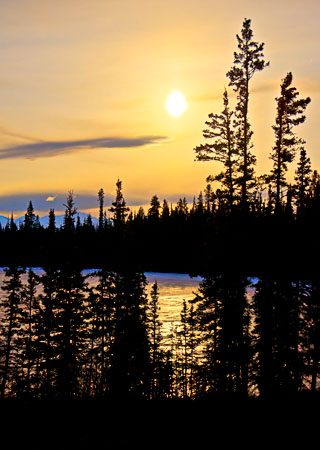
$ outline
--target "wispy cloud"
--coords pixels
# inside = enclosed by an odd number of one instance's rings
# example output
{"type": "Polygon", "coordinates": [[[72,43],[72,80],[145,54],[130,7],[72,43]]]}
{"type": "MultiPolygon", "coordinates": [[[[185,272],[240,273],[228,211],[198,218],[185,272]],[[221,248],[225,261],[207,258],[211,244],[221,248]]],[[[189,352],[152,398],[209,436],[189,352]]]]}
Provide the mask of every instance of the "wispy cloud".
{"type": "Polygon", "coordinates": [[[0,126],[0,134],[5,136],[12,137],[17,139],[31,141],[34,143],[36,142],[37,143],[44,142],[43,140],[35,138],[31,136],[20,133],[13,131],[9,130],[6,128],[2,126],[0,126]]]}
{"type": "Polygon", "coordinates": [[[34,159],[46,157],[50,157],[73,152],[93,149],[110,148],[127,148],[142,147],[148,145],[154,145],[164,142],[169,139],[164,136],[144,136],[131,138],[123,137],[106,137],[100,138],[65,141],[56,141],[36,142],[29,144],[16,145],[0,149],[0,159],[25,158],[30,159],[34,159]]]}

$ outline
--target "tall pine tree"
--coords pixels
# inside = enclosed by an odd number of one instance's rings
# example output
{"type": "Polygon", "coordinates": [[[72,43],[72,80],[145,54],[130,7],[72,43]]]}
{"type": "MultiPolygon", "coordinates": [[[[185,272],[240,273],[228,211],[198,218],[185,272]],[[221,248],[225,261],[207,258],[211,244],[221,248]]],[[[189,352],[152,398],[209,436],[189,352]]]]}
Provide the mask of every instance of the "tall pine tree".
{"type": "Polygon", "coordinates": [[[256,72],[261,71],[270,64],[265,62],[263,53],[264,43],[259,44],[253,40],[253,32],[251,28],[251,19],[244,19],[241,35],[237,35],[238,47],[238,52],[234,52],[234,64],[230,70],[226,74],[229,79],[229,86],[232,86],[237,94],[237,104],[234,124],[237,129],[236,136],[236,143],[240,161],[239,169],[240,173],[239,181],[241,188],[241,202],[243,206],[247,205],[249,194],[251,189],[254,185],[254,166],[256,162],[256,157],[250,152],[253,146],[251,140],[253,134],[249,120],[249,88],[250,82],[256,72]]]}
{"type": "Polygon", "coordinates": [[[282,192],[282,188],[287,186],[285,176],[287,169],[287,165],[293,161],[297,149],[297,145],[301,144],[301,140],[297,138],[293,130],[295,126],[301,124],[305,121],[306,117],[303,113],[311,100],[309,97],[302,99],[298,99],[299,93],[296,88],[292,86],[293,75],[290,71],[282,81],[280,96],[276,98],[277,108],[276,123],[272,126],[275,136],[275,144],[270,156],[273,162],[273,168],[271,174],[271,179],[276,190],[275,195],[275,212],[281,211],[282,192]]]}
{"type": "Polygon", "coordinates": [[[205,122],[208,128],[202,131],[204,138],[211,141],[196,147],[195,146],[196,158],[199,161],[207,161],[214,160],[220,162],[224,165],[225,170],[218,175],[208,177],[206,181],[219,181],[222,185],[230,208],[232,208],[234,201],[237,181],[238,161],[238,150],[235,145],[235,132],[232,121],[233,112],[230,110],[227,90],[225,90],[223,96],[224,108],[221,114],[209,114],[210,121],[205,122]]]}

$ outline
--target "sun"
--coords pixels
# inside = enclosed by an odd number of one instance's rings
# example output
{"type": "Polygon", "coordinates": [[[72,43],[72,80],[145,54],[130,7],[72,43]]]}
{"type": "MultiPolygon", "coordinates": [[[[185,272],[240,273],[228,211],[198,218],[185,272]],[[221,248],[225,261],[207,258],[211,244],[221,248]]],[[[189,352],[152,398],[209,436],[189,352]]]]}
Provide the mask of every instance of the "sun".
{"type": "Polygon", "coordinates": [[[185,98],[183,94],[179,91],[175,89],[171,93],[167,98],[165,104],[167,110],[169,114],[173,117],[178,118],[184,113],[188,106],[185,98]]]}

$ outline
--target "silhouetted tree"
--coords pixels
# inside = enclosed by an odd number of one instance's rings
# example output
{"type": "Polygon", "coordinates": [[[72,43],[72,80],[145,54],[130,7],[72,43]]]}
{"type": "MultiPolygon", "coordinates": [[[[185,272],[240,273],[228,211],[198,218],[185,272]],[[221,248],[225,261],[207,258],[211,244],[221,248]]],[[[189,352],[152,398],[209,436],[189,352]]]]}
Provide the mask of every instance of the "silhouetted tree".
{"type": "Polygon", "coordinates": [[[275,282],[271,279],[264,279],[259,281],[255,288],[255,294],[253,298],[254,302],[255,320],[255,327],[254,331],[255,337],[255,349],[257,354],[255,361],[257,367],[256,372],[256,381],[259,391],[260,396],[263,398],[268,398],[272,395],[274,388],[274,374],[273,351],[274,315],[274,298],[275,282]]]}
{"type": "Polygon", "coordinates": [[[225,170],[218,175],[210,175],[206,181],[220,181],[226,191],[225,193],[230,207],[233,205],[237,181],[238,159],[239,150],[235,145],[235,133],[232,121],[233,112],[229,108],[229,103],[227,90],[225,90],[223,96],[224,108],[221,114],[209,114],[210,121],[205,122],[209,128],[202,131],[204,138],[214,142],[208,143],[195,147],[196,159],[200,161],[208,161],[213,160],[221,162],[224,166],[225,170]]]}
{"type": "Polygon", "coordinates": [[[58,281],[58,272],[56,268],[49,266],[44,268],[44,272],[41,276],[41,282],[42,290],[39,296],[39,305],[38,314],[36,319],[37,325],[38,345],[38,349],[40,361],[40,378],[41,382],[40,389],[41,396],[46,397],[51,397],[54,393],[58,395],[57,368],[57,354],[58,356],[57,342],[55,338],[56,333],[60,332],[57,321],[58,305],[57,301],[58,281]]]}
{"type": "Polygon", "coordinates": [[[152,221],[156,221],[159,219],[160,213],[160,203],[158,198],[157,195],[154,195],[151,200],[150,205],[150,207],[148,211],[148,219],[149,217],[152,221]]]}
{"type": "Polygon", "coordinates": [[[150,295],[151,299],[149,310],[150,333],[151,341],[151,350],[152,360],[155,361],[157,360],[157,354],[159,350],[160,346],[161,336],[161,330],[160,332],[161,323],[159,320],[159,312],[160,308],[158,304],[159,300],[159,293],[157,281],[156,280],[152,286],[150,295]]]}
{"type": "Polygon", "coordinates": [[[34,229],[37,230],[38,230],[42,228],[40,221],[39,215],[37,215],[35,216],[34,229]]]}
{"type": "Polygon", "coordinates": [[[104,192],[102,188],[101,188],[98,193],[99,211],[99,221],[98,230],[101,231],[104,229],[104,192]]]}
{"type": "Polygon", "coordinates": [[[197,344],[195,324],[196,324],[193,304],[188,308],[186,300],[183,300],[183,304],[180,316],[181,324],[176,331],[176,337],[178,341],[178,351],[180,354],[177,361],[180,373],[179,376],[179,389],[181,397],[188,397],[192,398],[193,396],[194,378],[193,380],[195,365],[196,367],[195,358],[195,352],[197,344]]]}
{"type": "Polygon", "coordinates": [[[48,231],[51,232],[55,232],[56,228],[56,224],[55,213],[53,208],[50,208],[49,212],[49,216],[48,231]]]}
{"type": "Polygon", "coordinates": [[[115,279],[115,273],[102,269],[94,274],[98,277],[98,282],[93,288],[89,297],[88,317],[87,322],[90,327],[89,335],[91,344],[90,352],[89,377],[89,386],[93,386],[97,395],[103,396],[110,392],[109,380],[109,376],[111,356],[111,349],[114,337],[115,317],[115,289],[114,285],[115,279]]]}
{"type": "Polygon", "coordinates": [[[160,396],[161,390],[161,368],[162,358],[161,343],[162,339],[161,330],[161,323],[159,319],[159,312],[160,308],[158,304],[159,300],[159,292],[157,282],[152,285],[151,294],[151,302],[150,302],[148,318],[149,319],[150,349],[151,376],[150,385],[150,394],[151,398],[155,398],[160,396]]]}
{"type": "Polygon", "coordinates": [[[188,204],[186,199],[184,196],[183,200],[181,197],[179,200],[176,207],[175,212],[178,218],[185,220],[187,218],[188,214],[188,204]]]}
{"type": "Polygon", "coordinates": [[[1,311],[2,315],[0,318],[1,325],[1,397],[3,398],[6,393],[8,383],[13,375],[12,370],[12,362],[17,353],[17,349],[15,343],[17,337],[17,333],[19,329],[19,321],[18,319],[21,313],[21,291],[22,289],[21,276],[25,271],[14,266],[4,270],[5,276],[1,289],[6,294],[0,298],[1,311]]]}
{"type": "Polygon", "coordinates": [[[307,206],[307,201],[310,196],[309,190],[311,182],[311,174],[312,174],[310,158],[307,156],[305,148],[302,147],[300,150],[300,158],[297,167],[295,175],[294,195],[296,200],[297,215],[301,215],[307,206]]]}
{"type": "Polygon", "coordinates": [[[271,184],[268,184],[266,197],[264,201],[264,217],[263,215],[264,220],[270,220],[271,215],[273,210],[274,210],[274,198],[271,184]]]}
{"type": "Polygon", "coordinates": [[[287,199],[285,207],[285,214],[287,219],[292,220],[294,211],[293,210],[293,205],[292,201],[293,197],[292,189],[291,185],[289,185],[287,191],[287,199]]]}
{"type": "Polygon", "coordinates": [[[118,178],[116,185],[117,188],[116,193],[116,198],[114,202],[112,202],[112,207],[108,208],[110,212],[114,214],[112,219],[115,227],[121,226],[125,223],[125,219],[130,208],[126,207],[126,203],[122,193],[122,183],[118,178]]]}
{"type": "Polygon", "coordinates": [[[260,43],[253,41],[253,33],[251,27],[251,19],[244,19],[241,32],[241,36],[237,35],[238,47],[239,51],[234,53],[234,65],[226,74],[230,81],[228,86],[233,86],[235,92],[237,92],[237,103],[235,115],[236,139],[236,145],[240,160],[239,170],[241,175],[239,181],[241,188],[241,203],[246,206],[250,190],[253,186],[255,157],[251,152],[252,145],[251,140],[253,132],[252,132],[248,117],[249,107],[249,85],[250,81],[256,72],[262,70],[270,64],[265,62],[263,53],[264,43],[260,43]]]}
{"type": "Polygon", "coordinates": [[[143,207],[139,207],[139,209],[137,215],[136,214],[136,219],[140,224],[144,222],[145,217],[145,213],[143,207]]]}
{"type": "Polygon", "coordinates": [[[69,265],[62,268],[58,273],[56,290],[56,303],[57,307],[56,312],[56,331],[54,335],[56,350],[57,348],[57,378],[60,395],[64,397],[71,397],[77,395],[80,390],[82,359],[82,354],[85,343],[85,325],[83,316],[85,307],[84,298],[86,287],[85,279],[80,270],[74,266],[69,265]]]}
{"type": "Polygon", "coordinates": [[[34,228],[36,219],[36,217],[34,213],[34,209],[32,203],[32,201],[30,200],[24,220],[24,229],[28,231],[34,228]]]}
{"type": "Polygon", "coordinates": [[[13,214],[11,214],[11,216],[10,220],[8,224],[9,226],[9,230],[10,232],[14,232],[17,231],[17,226],[15,222],[14,221],[13,214]]]}
{"type": "Polygon", "coordinates": [[[195,315],[204,356],[202,372],[204,376],[202,383],[204,392],[224,393],[229,392],[236,392],[243,395],[247,395],[249,388],[249,363],[251,340],[249,329],[250,321],[250,312],[246,297],[246,288],[249,284],[246,278],[223,274],[219,276],[208,276],[200,283],[199,291],[193,301],[196,305],[195,315]]]}
{"type": "Polygon", "coordinates": [[[206,210],[208,213],[213,212],[214,208],[214,201],[215,199],[214,192],[213,192],[211,184],[210,183],[206,186],[205,190],[205,194],[204,194],[206,210]]]}
{"type": "Polygon", "coordinates": [[[294,127],[304,122],[306,118],[304,112],[311,100],[308,96],[306,99],[298,99],[299,93],[296,88],[291,86],[293,77],[290,71],[282,81],[280,97],[276,97],[277,109],[276,123],[272,127],[274,131],[276,140],[275,145],[270,156],[273,162],[273,167],[271,175],[271,179],[276,188],[275,209],[277,213],[281,208],[281,191],[282,187],[286,186],[285,174],[287,170],[287,164],[292,162],[295,156],[297,145],[301,143],[301,140],[297,138],[293,131],[294,127]]]}
{"type": "Polygon", "coordinates": [[[74,229],[75,217],[77,210],[76,206],[75,208],[74,196],[72,191],[69,191],[67,199],[67,203],[62,205],[66,207],[64,218],[64,229],[68,231],[73,231],[74,229]]]}
{"type": "Polygon", "coordinates": [[[149,350],[149,343],[148,339],[146,311],[147,297],[145,292],[146,280],[145,276],[141,273],[131,271],[123,273],[117,273],[115,280],[115,321],[114,338],[111,349],[110,383],[110,387],[112,394],[119,398],[128,396],[139,397],[149,395],[149,375],[150,371],[149,350]]]}
{"type": "Polygon", "coordinates": [[[91,214],[89,213],[85,219],[84,220],[83,227],[87,232],[91,232],[91,233],[95,231],[95,227],[94,227],[91,214]]]}
{"type": "Polygon", "coordinates": [[[166,199],[163,200],[163,201],[161,217],[163,221],[167,221],[169,219],[170,215],[170,209],[168,203],[166,199]]]}
{"type": "Polygon", "coordinates": [[[36,289],[39,284],[39,278],[31,268],[29,267],[27,281],[21,292],[21,299],[20,303],[21,307],[21,311],[19,319],[19,327],[17,343],[19,347],[18,361],[18,373],[16,377],[16,381],[17,385],[15,390],[20,391],[20,395],[32,395],[32,385],[37,386],[39,374],[38,336],[37,329],[38,301],[36,293],[36,289]]]}
{"type": "Polygon", "coordinates": [[[258,367],[257,378],[260,395],[264,397],[281,393],[296,393],[301,389],[302,381],[302,355],[299,350],[300,339],[299,335],[301,323],[301,305],[299,299],[300,286],[288,279],[271,279],[263,278],[257,285],[256,292],[254,296],[255,334],[258,367]]]}

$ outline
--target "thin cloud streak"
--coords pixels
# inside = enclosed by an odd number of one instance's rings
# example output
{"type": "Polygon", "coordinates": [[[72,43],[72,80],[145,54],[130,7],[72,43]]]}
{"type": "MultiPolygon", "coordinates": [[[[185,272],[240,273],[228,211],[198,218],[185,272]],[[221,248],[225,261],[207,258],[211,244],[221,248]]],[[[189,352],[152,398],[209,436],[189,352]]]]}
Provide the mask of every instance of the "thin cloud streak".
{"type": "Polygon", "coordinates": [[[17,139],[31,141],[34,143],[46,142],[44,140],[38,139],[35,138],[28,135],[23,134],[12,131],[0,126],[0,134],[6,136],[12,137],[17,139]]]}
{"type": "Polygon", "coordinates": [[[91,139],[64,141],[57,141],[37,142],[29,144],[18,145],[0,149],[0,159],[25,158],[30,159],[34,159],[46,157],[51,157],[78,151],[102,148],[129,148],[142,147],[148,145],[156,145],[168,141],[168,138],[164,136],[144,136],[135,138],[109,137],[91,139]]]}

